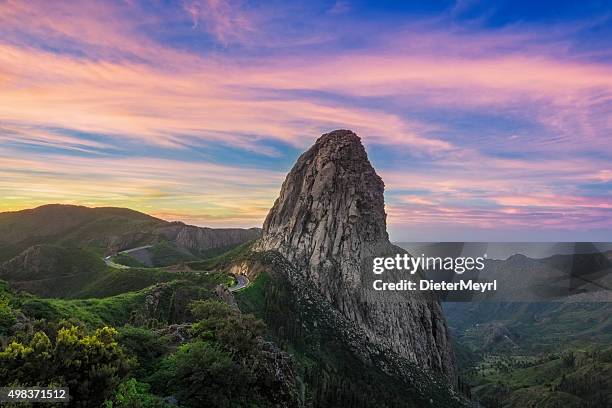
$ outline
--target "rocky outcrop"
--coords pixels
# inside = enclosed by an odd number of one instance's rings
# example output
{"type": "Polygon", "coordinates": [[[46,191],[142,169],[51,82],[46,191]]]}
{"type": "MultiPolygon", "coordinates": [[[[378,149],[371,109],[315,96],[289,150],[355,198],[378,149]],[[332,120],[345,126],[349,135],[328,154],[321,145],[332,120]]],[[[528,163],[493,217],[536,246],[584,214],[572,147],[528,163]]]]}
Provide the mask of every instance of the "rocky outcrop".
{"type": "Polygon", "coordinates": [[[261,229],[257,228],[244,229],[236,228],[221,228],[217,229],[187,225],[180,222],[173,222],[160,228],[156,231],[162,237],[176,244],[179,248],[183,248],[195,254],[212,249],[228,248],[234,246],[259,238],[261,234],[261,229]]]}
{"type": "Polygon", "coordinates": [[[373,291],[368,283],[372,276],[371,257],[405,252],[390,243],[386,228],[386,216],[384,208],[384,184],[373,168],[357,135],[347,130],[337,130],[320,137],[313,146],[300,157],[282,185],[280,194],[265,220],[262,237],[255,247],[256,251],[277,251],[347,319],[359,326],[369,342],[423,368],[442,373],[452,382],[456,382],[456,369],[444,317],[438,302],[424,297],[373,291]]]}
{"type": "Polygon", "coordinates": [[[224,285],[217,285],[215,288],[215,293],[220,300],[232,308],[238,310],[238,305],[234,296],[232,292],[224,285]]]}
{"type": "Polygon", "coordinates": [[[271,406],[276,407],[302,407],[303,403],[300,399],[300,393],[294,358],[288,353],[281,350],[274,344],[259,337],[257,340],[261,355],[259,362],[255,367],[256,375],[258,379],[259,387],[270,402],[271,406]]]}
{"type": "Polygon", "coordinates": [[[161,222],[143,231],[129,231],[120,235],[108,235],[101,244],[107,248],[107,253],[111,254],[124,250],[148,244],[154,244],[162,241],[171,242],[177,249],[196,256],[207,254],[208,251],[228,249],[246,242],[255,240],[261,236],[261,229],[257,228],[244,229],[238,228],[211,228],[188,225],[181,222],[161,222]]]}

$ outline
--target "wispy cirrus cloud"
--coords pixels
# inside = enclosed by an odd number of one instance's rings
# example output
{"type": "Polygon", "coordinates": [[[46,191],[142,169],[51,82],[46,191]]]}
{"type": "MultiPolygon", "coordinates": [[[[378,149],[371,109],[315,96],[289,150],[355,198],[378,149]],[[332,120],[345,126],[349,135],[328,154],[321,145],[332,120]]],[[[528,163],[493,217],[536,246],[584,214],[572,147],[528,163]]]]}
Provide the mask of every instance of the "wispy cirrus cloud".
{"type": "Polygon", "coordinates": [[[352,20],[355,10],[344,3],[299,6],[288,4],[273,9],[253,2],[186,1],[146,6],[139,2],[56,2],[52,8],[41,2],[0,2],[0,137],[16,157],[3,168],[23,183],[4,177],[0,186],[6,197],[18,197],[8,209],[62,197],[78,202],[132,205],[173,216],[218,222],[261,221],[275,190],[257,183],[242,188],[237,181],[251,174],[268,179],[236,158],[276,164],[280,174],[298,150],[305,148],[320,134],[334,128],[350,128],[358,132],[372,151],[388,186],[390,221],[399,225],[467,224],[487,228],[505,227],[610,226],[605,219],[610,192],[604,188],[611,178],[609,136],[612,129],[612,64],[570,45],[577,26],[560,24],[550,31],[534,25],[491,30],[441,24],[455,10],[423,22],[377,25],[366,19],[352,20]],[[97,193],[86,185],[103,179],[97,170],[80,175],[80,169],[101,169],[109,166],[125,172],[116,178],[130,180],[129,189],[114,181],[97,193]],[[38,168],[32,158],[53,164],[44,169],[46,188],[28,175],[28,168],[38,168]],[[255,204],[249,207],[232,189],[247,188],[255,204]],[[164,201],[147,199],[162,186],[164,201]],[[219,158],[208,152],[221,145],[225,149],[219,158]],[[210,206],[195,196],[201,187],[210,206]],[[188,177],[195,172],[210,173],[216,177],[188,177]],[[203,165],[225,165],[221,172],[203,165]],[[196,215],[198,205],[212,212],[196,215]],[[203,161],[202,167],[190,168],[195,160],[203,161]],[[169,167],[162,174],[152,164],[169,167]],[[182,178],[179,189],[169,188],[182,178]]]}
{"type": "Polygon", "coordinates": [[[399,141],[432,148],[443,148],[449,144],[415,134],[409,121],[377,109],[353,107],[292,97],[272,98],[260,94],[255,87],[257,78],[249,82],[248,75],[244,70],[227,67],[220,61],[197,61],[193,65],[180,67],[180,74],[137,63],[91,62],[69,56],[5,46],[0,46],[0,59],[10,79],[6,82],[0,99],[3,103],[0,114],[5,120],[134,138],[168,147],[181,147],[181,136],[224,142],[240,147],[257,151],[257,140],[261,138],[277,139],[297,146],[305,146],[304,135],[315,135],[328,128],[351,126],[365,134],[370,134],[383,141],[395,138],[399,141]],[[35,64],[39,59],[47,62],[44,67],[35,64]],[[20,86],[23,81],[28,83],[28,87],[20,86]],[[18,67],[12,61],[19,61],[18,67]]]}
{"type": "Polygon", "coordinates": [[[189,0],[184,3],[183,7],[192,20],[193,24],[192,28],[196,29],[201,27],[207,31],[212,35],[221,43],[225,45],[235,42],[244,42],[248,37],[256,32],[257,19],[256,14],[248,12],[244,4],[239,0],[189,0]]]}

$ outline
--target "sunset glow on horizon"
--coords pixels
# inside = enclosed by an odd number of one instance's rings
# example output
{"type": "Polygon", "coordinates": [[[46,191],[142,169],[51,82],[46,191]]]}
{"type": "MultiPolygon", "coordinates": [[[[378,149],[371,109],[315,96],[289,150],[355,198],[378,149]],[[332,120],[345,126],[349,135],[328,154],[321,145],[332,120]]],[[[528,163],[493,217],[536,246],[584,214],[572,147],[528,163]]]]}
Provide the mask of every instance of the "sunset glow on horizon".
{"type": "Polygon", "coordinates": [[[579,6],[557,2],[528,9],[528,2],[500,2],[490,7],[471,1],[427,2],[400,6],[396,3],[344,1],[304,2],[265,2],[209,0],[44,2],[0,0],[0,211],[12,211],[52,203],[127,207],[170,220],[214,227],[260,227],[294,161],[322,134],[338,128],[354,130],[362,139],[373,164],[385,182],[388,222],[392,239],[410,241],[493,240],[612,241],[612,10],[595,2],[579,6]]]}

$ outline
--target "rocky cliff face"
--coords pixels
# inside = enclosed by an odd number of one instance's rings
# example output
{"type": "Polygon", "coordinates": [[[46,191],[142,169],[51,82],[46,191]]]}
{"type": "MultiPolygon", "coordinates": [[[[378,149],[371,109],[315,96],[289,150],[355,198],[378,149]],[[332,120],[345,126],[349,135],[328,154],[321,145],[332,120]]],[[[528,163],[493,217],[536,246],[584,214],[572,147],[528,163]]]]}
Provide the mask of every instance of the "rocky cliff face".
{"type": "Polygon", "coordinates": [[[179,222],[175,222],[158,229],[159,234],[166,239],[173,242],[178,246],[194,253],[217,248],[226,248],[237,245],[256,239],[260,236],[261,232],[259,228],[242,229],[240,228],[219,228],[215,229],[188,225],[179,222]]]}
{"type": "Polygon", "coordinates": [[[337,130],[320,137],[313,146],[300,157],[283,184],[280,194],[264,223],[262,238],[255,248],[261,251],[277,251],[288,261],[347,319],[357,324],[363,331],[370,342],[424,368],[445,374],[452,382],[456,381],[455,364],[444,317],[438,301],[388,292],[374,292],[370,287],[371,257],[404,252],[390,243],[386,229],[386,215],[384,209],[384,184],[371,165],[358,136],[349,130],[337,130]]]}

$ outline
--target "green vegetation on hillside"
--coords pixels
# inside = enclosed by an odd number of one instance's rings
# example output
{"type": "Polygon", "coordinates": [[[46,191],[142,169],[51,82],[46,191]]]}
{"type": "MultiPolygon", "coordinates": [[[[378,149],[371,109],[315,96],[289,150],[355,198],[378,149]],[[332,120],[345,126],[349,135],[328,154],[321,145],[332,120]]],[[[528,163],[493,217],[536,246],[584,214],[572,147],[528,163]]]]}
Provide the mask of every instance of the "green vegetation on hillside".
{"type": "Polygon", "coordinates": [[[182,407],[221,406],[265,407],[270,406],[294,406],[298,404],[299,391],[291,358],[260,338],[264,324],[251,315],[242,314],[213,298],[212,288],[225,278],[220,274],[199,276],[197,287],[192,286],[193,282],[179,281],[107,298],[78,300],[42,299],[12,292],[4,282],[0,286],[0,327],[5,345],[0,352],[0,386],[68,386],[75,402],[70,405],[86,407],[163,407],[168,405],[162,398],[172,396],[182,407]]]}
{"type": "Polygon", "coordinates": [[[154,266],[159,267],[174,265],[186,262],[194,261],[198,259],[191,254],[183,250],[178,249],[175,245],[165,241],[153,245],[149,250],[151,254],[151,258],[154,266]]]}
{"type": "Polygon", "coordinates": [[[456,354],[459,358],[462,379],[471,390],[472,397],[488,407],[516,408],[530,406],[549,408],[566,407],[608,407],[612,402],[612,354],[611,305],[605,302],[579,303],[548,302],[530,303],[484,303],[475,304],[446,304],[445,308],[454,336],[456,354]]]}
{"type": "MultiPolygon", "coordinates": [[[[169,242],[159,242],[139,254],[119,253],[112,260],[131,268],[117,269],[105,265],[103,259],[116,245],[115,237],[127,234],[129,243],[151,244],[150,230],[163,221],[123,209],[79,209],[70,217],[62,206],[54,206],[20,214],[0,214],[0,233],[7,232],[9,239],[0,243],[0,277],[12,282],[0,281],[0,385],[69,385],[78,402],[74,406],[134,407],[205,406],[246,407],[294,406],[401,407],[462,407],[464,400],[450,389],[446,380],[412,365],[398,366],[394,358],[368,348],[358,341],[365,336],[339,319],[337,311],[275,253],[253,254],[249,242],[219,254],[217,249],[193,255],[169,242]],[[231,286],[236,280],[225,271],[236,262],[252,263],[250,286],[234,294],[241,312],[219,301],[216,286],[231,286]],[[35,226],[49,214],[54,216],[42,229],[35,226]],[[19,218],[24,230],[15,230],[19,218]],[[141,256],[151,268],[135,258],[141,256]]],[[[461,372],[460,389],[488,407],[610,407],[612,336],[611,305],[603,303],[465,304],[445,307],[461,372]]]]}
{"type": "Polygon", "coordinates": [[[547,354],[540,357],[504,355],[499,356],[489,355],[475,367],[467,371],[466,378],[473,386],[472,393],[487,407],[515,407],[536,406],[545,408],[572,407],[607,408],[612,402],[612,347],[602,348],[590,347],[585,349],[569,349],[563,352],[547,354]]]}
{"type": "Polygon", "coordinates": [[[107,270],[106,266],[100,256],[91,250],[72,247],[64,247],[55,245],[44,244],[31,247],[21,254],[0,266],[0,279],[10,280],[14,287],[41,296],[68,297],[79,290],[90,282],[103,276],[107,270]]]}
{"type": "Polygon", "coordinates": [[[69,298],[99,298],[117,295],[123,293],[140,290],[158,283],[167,282],[178,279],[183,276],[180,273],[167,271],[160,268],[132,268],[128,269],[111,269],[106,273],[88,282],[77,291],[71,294],[69,298]]]}
{"type": "Polygon", "coordinates": [[[117,264],[126,266],[134,268],[145,268],[148,266],[126,253],[118,253],[111,258],[111,261],[117,264]]]}
{"type": "Polygon", "coordinates": [[[59,276],[64,277],[68,277],[79,274],[90,276],[105,269],[105,265],[102,259],[95,253],[86,249],[71,247],[65,247],[47,244],[32,246],[29,250],[4,265],[1,271],[1,278],[20,281],[32,281],[57,278],[59,276]]]}
{"type": "Polygon", "coordinates": [[[38,244],[51,244],[67,247],[92,247],[105,248],[108,243],[108,237],[115,237],[125,235],[130,236],[135,247],[153,237],[152,233],[156,227],[167,224],[167,222],[130,209],[109,207],[105,208],[91,208],[79,206],[63,205],[46,205],[34,209],[12,212],[0,213],[0,263],[9,260],[28,248],[38,244]],[[138,231],[138,239],[133,234],[138,231]]]}
{"type": "Polygon", "coordinates": [[[168,394],[176,395],[182,406],[189,407],[218,406],[251,406],[255,407],[278,406],[296,406],[298,402],[298,390],[292,363],[290,357],[270,348],[269,344],[262,341],[260,336],[264,327],[263,323],[252,316],[242,314],[219,301],[193,302],[191,309],[197,321],[190,329],[191,340],[181,346],[173,353],[163,358],[158,365],[158,369],[147,378],[155,389],[168,394]]]}

